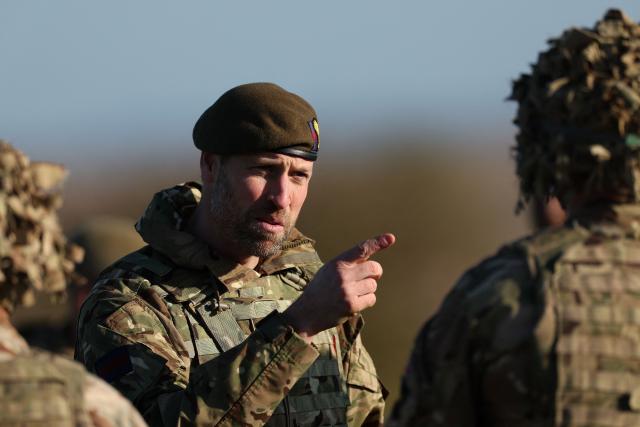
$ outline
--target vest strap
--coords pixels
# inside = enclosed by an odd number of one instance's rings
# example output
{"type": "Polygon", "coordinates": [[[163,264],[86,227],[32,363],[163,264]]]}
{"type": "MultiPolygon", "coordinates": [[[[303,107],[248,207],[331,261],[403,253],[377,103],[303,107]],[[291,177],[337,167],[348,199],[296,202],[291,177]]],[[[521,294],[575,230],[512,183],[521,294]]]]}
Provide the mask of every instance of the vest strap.
{"type": "Polygon", "coordinates": [[[232,348],[243,342],[246,338],[245,334],[238,323],[231,310],[224,310],[212,317],[208,310],[205,303],[196,309],[203,320],[207,329],[212,335],[223,352],[232,348]]]}
{"type": "Polygon", "coordinates": [[[209,356],[221,354],[220,353],[212,339],[199,339],[195,341],[195,350],[193,341],[183,341],[189,353],[189,357],[192,358],[197,354],[199,356],[209,356]]]}
{"type": "MultiPolygon", "coordinates": [[[[593,405],[588,406],[586,405],[572,404],[574,405],[563,405],[562,417],[566,420],[571,420],[571,425],[596,425],[606,427],[622,427],[640,425],[640,414],[632,412],[623,412],[615,409],[597,408],[593,405]]],[[[561,425],[561,420],[558,420],[558,425],[561,425]]]]}
{"type": "Polygon", "coordinates": [[[231,307],[231,311],[237,320],[260,319],[265,317],[275,310],[282,312],[292,303],[288,300],[267,300],[265,301],[256,301],[249,304],[235,304],[231,307]]]}

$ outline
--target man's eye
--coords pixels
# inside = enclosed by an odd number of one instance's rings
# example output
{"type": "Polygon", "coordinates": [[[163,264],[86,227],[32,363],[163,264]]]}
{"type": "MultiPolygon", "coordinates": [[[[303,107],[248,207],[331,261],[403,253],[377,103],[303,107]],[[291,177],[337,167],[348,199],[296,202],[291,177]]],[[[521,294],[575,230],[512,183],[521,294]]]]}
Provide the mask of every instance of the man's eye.
{"type": "Polygon", "coordinates": [[[296,179],[305,180],[309,178],[309,174],[305,172],[294,172],[293,175],[296,179]]]}
{"type": "Polygon", "coordinates": [[[264,166],[255,166],[250,168],[250,170],[254,173],[260,175],[265,175],[269,172],[269,168],[264,166]]]}

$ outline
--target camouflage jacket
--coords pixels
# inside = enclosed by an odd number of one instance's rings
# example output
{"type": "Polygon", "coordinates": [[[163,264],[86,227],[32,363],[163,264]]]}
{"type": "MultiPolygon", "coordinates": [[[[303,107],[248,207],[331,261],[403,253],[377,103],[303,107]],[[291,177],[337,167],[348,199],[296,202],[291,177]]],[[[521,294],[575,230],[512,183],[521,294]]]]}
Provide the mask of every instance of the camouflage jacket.
{"type": "Polygon", "coordinates": [[[281,253],[264,261],[253,271],[212,254],[206,244],[182,229],[184,224],[199,202],[201,195],[198,185],[190,183],[158,193],[137,225],[138,231],[149,245],[125,257],[103,272],[97,281],[79,316],[76,358],[112,384],[134,403],[151,425],[214,425],[237,426],[286,425],[314,426],[319,425],[380,426],[383,418],[384,401],[374,365],[359,336],[363,321],[359,316],[341,327],[323,331],[309,345],[283,322],[280,314],[300,293],[321,265],[310,239],[295,231],[281,253]]]}
{"type": "Polygon", "coordinates": [[[640,240],[640,205],[620,205],[613,207],[600,207],[576,217],[561,229],[549,230],[506,246],[496,254],[465,273],[418,335],[403,381],[402,396],[394,408],[388,426],[613,426],[640,425],[640,240]]]}
{"type": "Polygon", "coordinates": [[[31,351],[17,331],[8,325],[0,324],[0,426],[84,426],[107,427],[143,427],[147,424],[129,402],[102,380],[86,372],[82,365],[52,354],[40,351],[31,351]]]}

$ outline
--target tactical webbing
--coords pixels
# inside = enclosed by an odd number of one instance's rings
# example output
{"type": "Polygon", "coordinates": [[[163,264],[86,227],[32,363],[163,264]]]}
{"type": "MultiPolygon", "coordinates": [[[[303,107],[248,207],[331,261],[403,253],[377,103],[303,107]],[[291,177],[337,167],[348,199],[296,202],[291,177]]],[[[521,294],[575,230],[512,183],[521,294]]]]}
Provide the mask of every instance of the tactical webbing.
{"type": "Polygon", "coordinates": [[[596,336],[588,335],[570,334],[562,336],[562,339],[558,341],[557,350],[558,354],[595,354],[607,356],[617,356],[625,358],[634,358],[640,356],[640,343],[627,339],[629,338],[614,336],[596,336]]]}
{"type": "Polygon", "coordinates": [[[311,367],[305,372],[304,377],[310,377],[331,376],[340,375],[340,370],[337,361],[334,359],[317,359],[311,367]]]}
{"type": "Polygon", "coordinates": [[[247,298],[256,298],[264,296],[264,288],[261,286],[257,286],[253,287],[244,287],[238,290],[239,294],[240,297],[247,298]]]}
{"type": "Polygon", "coordinates": [[[566,368],[564,373],[566,380],[565,384],[568,389],[586,391],[584,392],[595,391],[623,394],[637,387],[638,382],[638,378],[634,375],[628,372],[599,372],[596,370],[584,370],[572,368],[566,368]]]}
{"type": "Polygon", "coordinates": [[[619,325],[636,325],[640,326],[640,307],[628,307],[596,306],[582,306],[572,305],[564,308],[563,313],[563,318],[567,321],[581,321],[585,319],[590,319],[595,322],[619,325]]]}
{"type": "MultiPolygon", "coordinates": [[[[571,425],[583,425],[605,427],[627,427],[640,425],[640,414],[631,412],[623,412],[612,409],[600,409],[593,406],[575,404],[563,405],[563,418],[566,420],[571,420],[571,425]]],[[[557,420],[558,425],[567,425],[561,423],[561,420],[557,420]]]]}
{"type": "Polygon", "coordinates": [[[209,356],[221,354],[213,341],[209,339],[200,339],[195,341],[195,350],[194,347],[193,341],[185,341],[184,343],[189,353],[189,357],[192,358],[197,354],[199,356],[209,356]]]}
{"type": "Polygon", "coordinates": [[[640,288],[639,271],[630,265],[636,260],[629,258],[623,242],[616,240],[613,246],[600,236],[593,245],[582,243],[592,234],[588,230],[572,228],[558,233],[547,233],[538,241],[534,239],[525,246],[528,255],[534,258],[537,269],[534,274],[547,290],[546,303],[555,306],[557,370],[557,384],[555,392],[556,424],[564,426],[583,426],[616,427],[640,425],[640,414],[620,406],[620,402],[628,398],[640,383],[635,367],[640,366],[640,340],[637,335],[640,324],[640,306],[637,295],[640,288]]]}
{"type": "Polygon", "coordinates": [[[231,310],[234,316],[237,320],[260,319],[265,317],[275,310],[282,312],[291,304],[291,301],[285,300],[266,300],[264,301],[255,301],[249,304],[235,304],[231,306],[231,310]]]}
{"type": "Polygon", "coordinates": [[[212,317],[205,305],[200,305],[197,310],[207,327],[207,329],[213,336],[216,341],[223,351],[227,351],[241,343],[246,339],[246,335],[238,323],[231,310],[224,310],[213,316],[212,317]]]}

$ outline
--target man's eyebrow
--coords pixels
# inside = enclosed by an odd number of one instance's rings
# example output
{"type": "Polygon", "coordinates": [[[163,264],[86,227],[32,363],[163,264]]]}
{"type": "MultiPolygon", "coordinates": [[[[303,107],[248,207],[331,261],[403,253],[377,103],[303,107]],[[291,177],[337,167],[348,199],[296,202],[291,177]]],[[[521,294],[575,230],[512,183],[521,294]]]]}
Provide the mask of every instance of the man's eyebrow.
{"type": "Polygon", "coordinates": [[[282,161],[276,158],[264,157],[258,157],[253,159],[250,163],[258,164],[277,165],[282,163],[282,161]]]}

